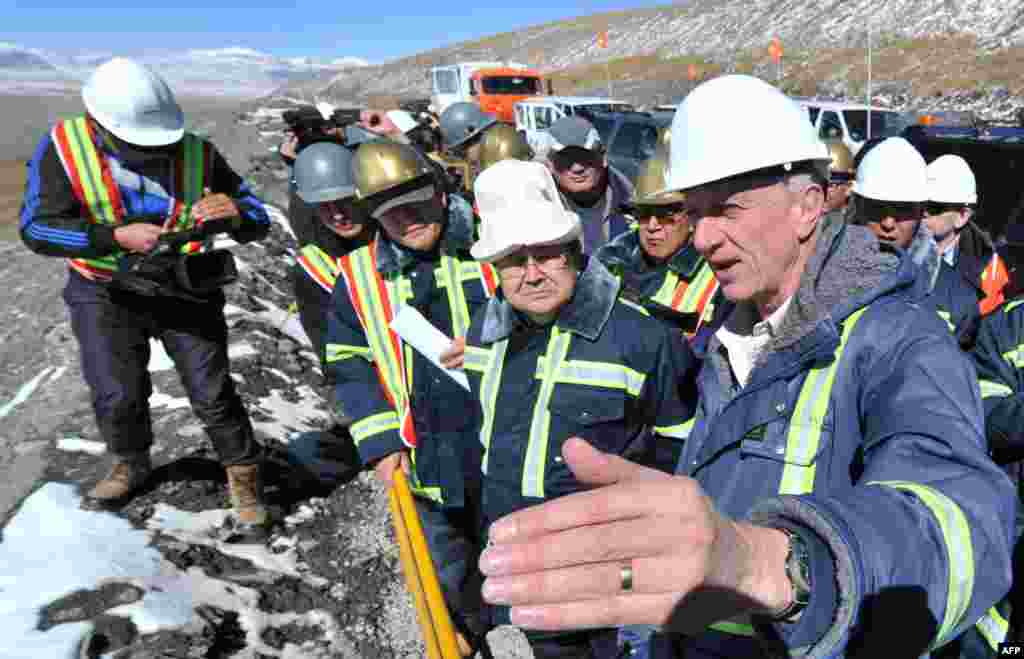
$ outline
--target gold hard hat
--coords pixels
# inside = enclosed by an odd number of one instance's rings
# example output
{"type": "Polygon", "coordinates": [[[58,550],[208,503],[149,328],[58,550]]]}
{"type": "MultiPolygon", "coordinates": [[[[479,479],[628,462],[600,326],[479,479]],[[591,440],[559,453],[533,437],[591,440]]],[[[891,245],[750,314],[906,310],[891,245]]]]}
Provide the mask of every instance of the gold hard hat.
{"type": "Polygon", "coordinates": [[[830,171],[834,173],[840,173],[852,175],[855,173],[854,160],[853,155],[849,148],[840,140],[829,140],[825,142],[831,158],[830,167],[830,171]]]}
{"type": "Polygon", "coordinates": [[[636,181],[634,195],[634,204],[641,205],[667,205],[680,203],[685,200],[685,194],[680,192],[669,192],[665,191],[668,166],[668,152],[660,152],[643,163],[636,181]]]}
{"type": "Polygon", "coordinates": [[[497,124],[486,129],[479,148],[479,171],[483,171],[498,161],[512,159],[527,161],[533,158],[530,148],[522,134],[513,127],[507,124],[497,124]]]}
{"type": "Polygon", "coordinates": [[[420,178],[424,178],[424,185],[431,184],[433,177],[433,171],[412,146],[389,141],[382,140],[362,143],[357,150],[351,164],[357,199],[364,199],[420,178]]]}

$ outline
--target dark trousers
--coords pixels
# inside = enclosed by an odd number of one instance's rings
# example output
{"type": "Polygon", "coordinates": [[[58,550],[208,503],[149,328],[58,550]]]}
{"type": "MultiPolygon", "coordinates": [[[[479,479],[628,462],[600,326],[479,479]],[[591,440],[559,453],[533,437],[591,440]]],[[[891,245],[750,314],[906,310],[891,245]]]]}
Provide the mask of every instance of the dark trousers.
{"type": "Polygon", "coordinates": [[[572,633],[544,634],[526,631],[526,635],[535,659],[616,659],[621,656],[627,656],[618,646],[618,629],[606,629],[572,633]]]}
{"type": "Polygon", "coordinates": [[[159,339],[173,362],[189,398],[192,409],[203,424],[223,465],[252,464],[261,461],[262,449],[255,441],[248,415],[230,377],[223,295],[219,294],[202,304],[165,297],[149,297],[113,288],[87,279],[71,270],[63,296],[70,313],[72,327],[80,348],[82,369],[91,391],[97,424],[110,452],[119,455],[147,452],[154,441],[148,400],[153,390],[148,367],[151,338],[159,339]]]}

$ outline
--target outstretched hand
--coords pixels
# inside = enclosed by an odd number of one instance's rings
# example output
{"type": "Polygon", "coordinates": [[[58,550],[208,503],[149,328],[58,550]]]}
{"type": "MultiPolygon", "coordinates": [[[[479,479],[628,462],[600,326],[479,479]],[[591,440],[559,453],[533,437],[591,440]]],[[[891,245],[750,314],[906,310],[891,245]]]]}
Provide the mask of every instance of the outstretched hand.
{"type": "Polygon", "coordinates": [[[696,633],[713,623],[746,613],[782,610],[791,595],[784,570],[787,540],[781,531],[738,523],[719,514],[695,480],[650,469],[596,450],[578,437],[566,441],[562,455],[577,479],[596,488],[567,496],[510,514],[494,523],[490,530],[491,544],[480,558],[480,569],[486,577],[482,593],[489,603],[511,605],[511,623],[532,629],[559,630],[640,624],[671,625],[672,632],[696,633]],[[623,566],[632,570],[632,589],[624,591],[623,566]]]}

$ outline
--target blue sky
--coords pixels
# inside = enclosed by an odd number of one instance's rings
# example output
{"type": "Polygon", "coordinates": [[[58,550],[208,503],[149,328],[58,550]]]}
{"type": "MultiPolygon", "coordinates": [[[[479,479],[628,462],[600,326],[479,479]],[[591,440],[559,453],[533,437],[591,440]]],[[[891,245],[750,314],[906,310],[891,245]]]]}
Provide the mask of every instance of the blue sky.
{"type": "Polygon", "coordinates": [[[640,0],[592,0],[583,5],[562,0],[506,0],[502,2],[482,0],[337,0],[333,2],[248,0],[239,3],[222,0],[179,0],[150,4],[145,0],[0,0],[0,40],[28,47],[66,52],[101,51],[128,55],[195,48],[248,47],[279,56],[355,56],[377,61],[403,56],[447,44],[563,18],[606,11],[669,4],[640,0]]]}

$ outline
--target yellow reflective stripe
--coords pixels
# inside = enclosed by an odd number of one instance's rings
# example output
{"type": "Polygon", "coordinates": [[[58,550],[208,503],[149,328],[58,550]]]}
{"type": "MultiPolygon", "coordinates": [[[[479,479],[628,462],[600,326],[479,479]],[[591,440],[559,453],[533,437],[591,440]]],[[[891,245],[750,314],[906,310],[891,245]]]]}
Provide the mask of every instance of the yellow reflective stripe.
{"type": "Polygon", "coordinates": [[[401,356],[393,349],[383,313],[383,303],[376,286],[373,261],[369,247],[364,247],[351,254],[355,288],[365,316],[365,330],[369,345],[385,384],[399,412],[404,406],[406,397],[402,369],[400,362],[401,356]]]}
{"type": "Polygon", "coordinates": [[[679,277],[675,272],[668,270],[664,281],[657,293],[653,296],[652,300],[662,305],[670,307],[674,298],[675,292],[679,282],[679,277]]]}
{"type": "Polygon", "coordinates": [[[489,352],[489,358],[481,381],[480,396],[483,413],[483,421],[479,437],[483,452],[481,470],[485,475],[488,470],[489,450],[496,413],[496,403],[499,390],[504,361],[508,345],[508,339],[496,342],[489,352]]]}
{"type": "Polygon", "coordinates": [[[710,629],[724,633],[735,635],[746,636],[753,637],[757,635],[755,630],[751,625],[726,621],[720,621],[709,626],[710,629]]]}
{"type": "Polygon", "coordinates": [[[670,426],[654,426],[653,429],[657,435],[679,439],[687,439],[691,433],[695,422],[695,418],[681,424],[670,426]]]}
{"type": "Polygon", "coordinates": [[[465,347],[463,368],[466,370],[485,373],[489,362],[490,351],[472,346],[468,345],[465,347]]]}
{"type": "Polygon", "coordinates": [[[452,324],[453,338],[465,336],[470,321],[469,312],[461,277],[461,265],[459,261],[447,255],[441,255],[441,266],[435,273],[440,275],[440,279],[446,289],[452,324]]]}
{"type": "Polygon", "coordinates": [[[637,311],[645,316],[650,316],[650,312],[642,306],[630,300],[621,298],[617,301],[637,311]]]}
{"type": "Polygon", "coordinates": [[[340,344],[326,344],[325,349],[325,359],[327,363],[333,363],[356,357],[362,357],[368,361],[372,361],[372,353],[370,349],[366,347],[340,344]]]}
{"type": "Polygon", "coordinates": [[[785,456],[785,463],[779,489],[779,494],[806,494],[813,490],[816,468],[814,458],[818,451],[823,427],[829,404],[831,392],[846,344],[853,329],[868,307],[864,307],[855,312],[846,320],[838,347],[830,364],[826,367],[811,369],[802,386],[788,431],[785,456]]]}
{"type": "Polygon", "coordinates": [[[1004,312],[1008,313],[1017,307],[1024,303],[1024,299],[1019,299],[1006,304],[1004,312]]]}
{"type": "Polygon", "coordinates": [[[1021,345],[1010,351],[1003,353],[1002,357],[1017,368],[1024,368],[1024,345],[1021,345]]]}
{"type": "Polygon", "coordinates": [[[190,134],[186,134],[184,141],[185,156],[183,170],[182,201],[190,207],[203,197],[203,177],[204,169],[203,146],[202,140],[190,134]]]}
{"type": "Polygon", "coordinates": [[[941,530],[949,561],[947,600],[944,617],[932,646],[933,650],[951,639],[950,635],[961,622],[968,609],[974,586],[974,567],[973,546],[967,519],[960,507],[951,499],[934,488],[918,483],[903,481],[877,481],[868,483],[907,491],[913,494],[926,506],[936,519],[941,530]]]}
{"type": "Polygon", "coordinates": [[[549,438],[550,416],[548,408],[556,382],[556,375],[568,352],[572,334],[560,332],[556,325],[552,329],[545,356],[538,359],[538,376],[541,380],[541,388],[534,406],[529,439],[524,461],[524,468],[522,480],[522,494],[527,497],[544,498],[544,475],[549,438]]]}
{"type": "Polygon", "coordinates": [[[388,411],[373,415],[356,422],[351,425],[349,430],[354,442],[358,445],[363,441],[375,435],[400,428],[400,423],[398,415],[395,411],[388,411]]]}
{"type": "Polygon", "coordinates": [[[300,250],[301,254],[308,260],[309,264],[323,279],[329,283],[332,288],[335,284],[340,270],[336,260],[327,255],[325,252],[315,245],[311,244],[304,247],[300,250]]]}
{"type": "Polygon", "coordinates": [[[979,381],[982,398],[995,397],[1003,397],[1011,395],[1014,393],[1011,388],[1003,384],[987,380],[981,380],[979,381]]]}
{"type": "Polygon", "coordinates": [[[978,630],[995,652],[999,652],[999,645],[1004,642],[1008,633],[1008,621],[1001,615],[994,605],[986,613],[976,624],[978,630]]]}
{"type": "Polygon", "coordinates": [[[951,313],[940,309],[941,310],[937,310],[937,313],[942,320],[946,323],[950,331],[955,331],[955,326],[951,319],[951,313]]]}
{"type": "Polygon", "coordinates": [[[554,377],[558,383],[576,384],[615,389],[622,389],[634,397],[638,397],[645,382],[646,376],[626,366],[612,363],[577,360],[572,360],[561,363],[554,377]]]}
{"type": "Polygon", "coordinates": [[[65,131],[68,136],[75,164],[90,211],[104,224],[114,224],[117,220],[113,214],[113,206],[102,178],[102,168],[99,158],[101,157],[89,135],[85,118],[81,117],[65,124],[65,131]]]}
{"type": "Polygon", "coordinates": [[[696,312],[697,306],[706,288],[714,278],[713,272],[709,265],[705,263],[700,270],[692,282],[690,282],[681,302],[676,310],[686,313],[692,313],[696,312]]]}

